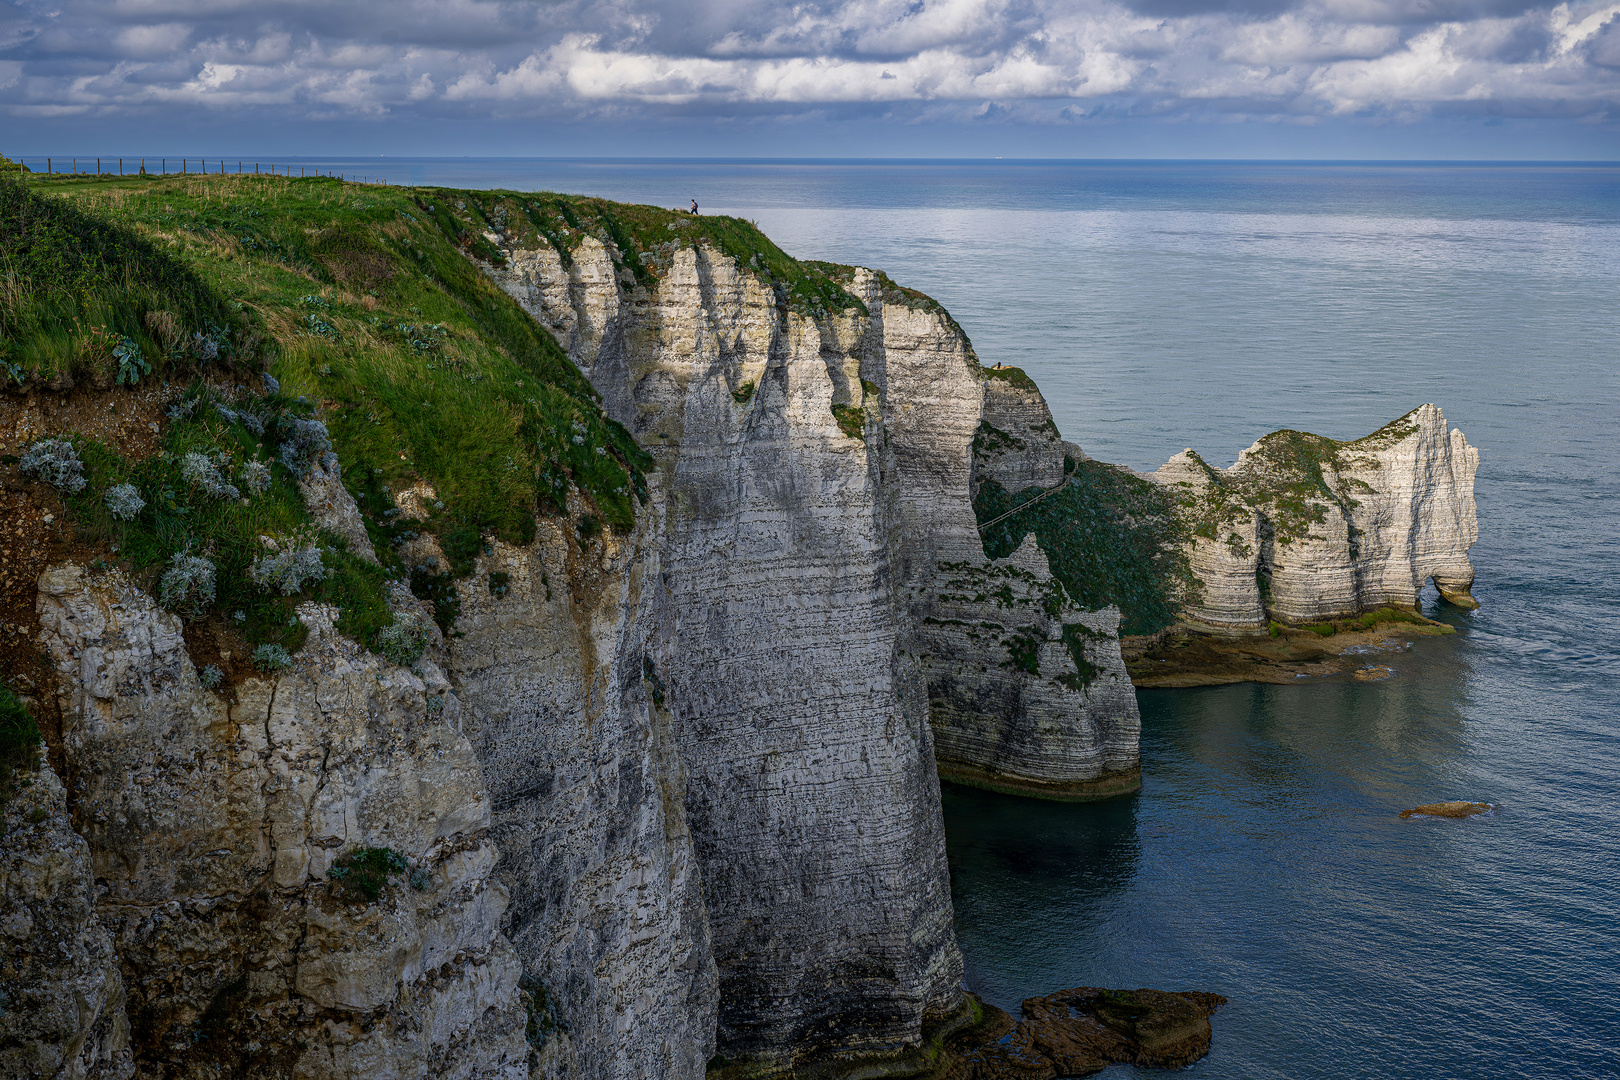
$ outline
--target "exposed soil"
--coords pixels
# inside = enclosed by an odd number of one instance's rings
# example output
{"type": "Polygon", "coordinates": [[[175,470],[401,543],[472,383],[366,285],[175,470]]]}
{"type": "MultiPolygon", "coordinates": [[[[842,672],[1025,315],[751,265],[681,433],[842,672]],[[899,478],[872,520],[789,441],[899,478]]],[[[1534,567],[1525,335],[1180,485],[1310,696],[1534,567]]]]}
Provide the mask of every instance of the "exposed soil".
{"type": "Polygon", "coordinates": [[[22,475],[15,460],[34,439],[71,432],[93,436],[131,456],[146,456],[158,450],[163,405],[170,393],[155,381],[149,387],[101,390],[81,388],[67,395],[48,392],[0,393],[0,677],[26,699],[44,734],[53,767],[61,772],[61,720],[54,691],[56,671],[38,644],[37,580],[48,565],[71,559],[87,566],[107,552],[77,540],[70,518],[56,490],[22,475]]]}
{"type": "Polygon", "coordinates": [[[1151,1068],[1182,1069],[1208,1054],[1213,1033],[1208,1017],[1228,1000],[1220,995],[1195,991],[1119,990],[1083,987],[1023,1001],[1019,1022],[995,1006],[983,1005],[984,1021],[947,1039],[946,1048],[953,1060],[942,1076],[947,1080],[1049,1080],[1093,1074],[1116,1062],[1151,1068]]]}
{"type": "Polygon", "coordinates": [[[1440,623],[1380,622],[1369,629],[1343,628],[1326,637],[1303,629],[1280,628],[1277,638],[1262,634],[1234,637],[1182,626],[1157,637],[1121,638],[1121,650],[1134,685],[1141,687],[1193,687],[1249,682],[1284,684],[1308,677],[1317,678],[1349,675],[1361,681],[1377,681],[1400,673],[1389,661],[1411,648],[1411,638],[1451,632],[1440,623]]]}

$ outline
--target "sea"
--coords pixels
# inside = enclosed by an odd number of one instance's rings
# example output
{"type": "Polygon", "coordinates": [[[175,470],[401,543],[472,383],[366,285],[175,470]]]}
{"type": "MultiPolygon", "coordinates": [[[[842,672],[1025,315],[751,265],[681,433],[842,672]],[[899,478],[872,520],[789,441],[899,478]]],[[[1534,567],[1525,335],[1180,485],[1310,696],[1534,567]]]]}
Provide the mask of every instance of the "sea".
{"type": "MultiPolygon", "coordinates": [[[[1142,791],[1098,805],[1059,805],[947,786],[943,798],[958,933],[970,988],[1016,1015],[1021,999],[1075,986],[1208,990],[1225,995],[1210,1054],[1186,1071],[1203,1078],[1444,1080],[1620,1077],[1620,166],[1606,164],[944,161],[384,160],[291,163],[407,183],[563,191],[751,218],[791,255],[878,267],[948,306],[985,362],[1019,365],[1040,384],[1062,433],[1094,457],[1149,471],[1187,446],[1224,465],[1261,435],[1286,427],[1350,440],[1430,401],[1479,448],[1476,612],[1423,597],[1425,611],[1457,628],[1394,657],[1392,679],[1142,690],[1142,791]],[[1445,799],[1489,802],[1496,810],[1468,820],[1399,817],[1400,810],[1445,799]]],[[[1108,1080],[1153,1072],[1113,1065],[1108,1080]]]]}

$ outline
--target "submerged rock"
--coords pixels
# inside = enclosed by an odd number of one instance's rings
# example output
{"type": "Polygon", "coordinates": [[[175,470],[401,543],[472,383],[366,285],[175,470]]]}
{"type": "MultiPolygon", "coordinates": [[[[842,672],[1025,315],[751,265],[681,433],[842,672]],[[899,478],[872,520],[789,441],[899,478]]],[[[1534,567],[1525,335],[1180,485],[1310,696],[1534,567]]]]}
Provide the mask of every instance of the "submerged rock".
{"type": "Polygon", "coordinates": [[[1448,802],[1426,804],[1401,812],[1400,817],[1406,819],[1415,816],[1429,816],[1459,819],[1489,812],[1495,808],[1492,804],[1479,802],[1452,801],[1448,802]]]}
{"type": "Polygon", "coordinates": [[[1208,1017],[1228,1000],[1220,995],[1196,991],[1170,992],[1149,989],[1123,990],[1081,987],[1023,1001],[1023,1020],[1017,1022],[997,1007],[983,1004],[984,1020],[946,1042],[955,1058],[944,1075],[951,1080],[1031,1080],[1090,1075],[1115,1062],[1147,1067],[1182,1069],[1208,1054],[1213,1033],[1208,1017]]]}

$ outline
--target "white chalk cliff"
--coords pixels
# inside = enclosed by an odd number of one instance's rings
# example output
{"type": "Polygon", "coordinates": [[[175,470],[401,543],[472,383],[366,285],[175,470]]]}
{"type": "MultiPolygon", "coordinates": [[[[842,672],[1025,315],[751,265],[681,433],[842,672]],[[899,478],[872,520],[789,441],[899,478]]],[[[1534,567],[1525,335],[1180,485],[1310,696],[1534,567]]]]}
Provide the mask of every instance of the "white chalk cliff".
{"type": "Polygon", "coordinates": [[[1185,617],[1192,623],[1230,632],[1263,629],[1271,619],[1291,625],[1350,615],[1388,605],[1415,607],[1423,585],[1431,579],[1445,599],[1464,607],[1477,606],[1469,591],[1475,575],[1467,553],[1478,535],[1473,487],[1479,454],[1460,431],[1448,428],[1441,408],[1427,403],[1364,438],[1343,442],[1294,431],[1273,432],[1243,452],[1229,470],[1214,468],[1188,448],[1150,476],[1172,492],[1188,530],[1191,559],[1200,588],[1185,604],[1185,617]]]}

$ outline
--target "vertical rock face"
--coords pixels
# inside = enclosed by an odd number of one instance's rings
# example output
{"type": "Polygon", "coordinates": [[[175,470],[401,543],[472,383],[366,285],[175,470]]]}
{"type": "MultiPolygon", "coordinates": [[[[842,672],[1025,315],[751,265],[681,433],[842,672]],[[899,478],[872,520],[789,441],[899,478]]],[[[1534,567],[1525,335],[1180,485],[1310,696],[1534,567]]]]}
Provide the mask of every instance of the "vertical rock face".
{"type": "Polygon", "coordinates": [[[330,609],[306,604],[300,613],[312,635],[293,668],[220,694],[203,688],[183,645],[180,623],[116,571],[93,576],[68,564],[49,570],[40,581],[42,639],[60,674],[64,758],[77,798],[75,813],[102,893],[97,906],[125,972],[133,1043],[143,1076],[232,1075],[522,1077],[529,1072],[517,957],[498,929],[509,898],[492,876],[497,853],[488,839],[490,804],[471,745],[459,729],[459,703],[436,664],[424,659],[420,676],[388,664],[334,633],[330,609]],[[328,880],[345,852],[387,847],[397,864],[374,901],[328,880]]]}
{"type": "Polygon", "coordinates": [[[1009,793],[1065,800],[1102,799],[1140,786],[1139,745],[1140,721],[1134,693],[1118,649],[1118,610],[1087,611],[1076,606],[1053,578],[1047,558],[1030,535],[1007,559],[987,560],[969,493],[991,480],[1012,491],[1053,488],[1065,481],[1065,459],[1079,450],[1062,442],[1043,397],[1022,371],[991,371],[977,396],[916,361],[916,342],[928,337],[903,331],[915,312],[893,319],[884,307],[886,354],[896,399],[922,403],[893,424],[908,515],[904,535],[915,653],[923,658],[940,775],[946,779],[1009,793]]]}
{"type": "Polygon", "coordinates": [[[1475,575],[1467,554],[1478,535],[1473,487],[1479,456],[1460,431],[1449,430],[1439,407],[1426,404],[1365,438],[1343,443],[1302,432],[1280,431],[1257,441],[1227,471],[1211,467],[1189,449],[1166,464],[1152,477],[1176,492],[1189,531],[1193,566],[1203,593],[1186,604],[1188,619],[1214,628],[1240,631],[1264,628],[1269,618],[1293,624],[1343,616],[1388,605],[1415,606],[1422,586],[1431,578],[1445,598],[1464,607],[1477,606],[1468,592],[1475,575]]]}
{"type": "Polygon", "coordinates": [[[0,1021],[0,1075],[75,1080],[125,1080],[134,1074],[122,981],[109,935],[95,910],[95,885],[88,846],[72,829],[64,789],[50,766],[42,761],[37,771],[23,777],[29,784],[2,806],[4,834],[0,836],[0,1021]]]}
{"type": "Polygon", "coordinates": [[[567,1030],[545,1054],[541,1075],[595,1078],[700,1078],[713,1051],[717,988],[702,886],[683,803],[685,778],[675,744],[668,705],[669,608],[655,544],[662,499],[655,482],[652,503],[633,536],[603,535],[586,546],[568,538],[566,523],[542,520],[536,542],[522,549],[495,543],[472,582],[504,573],[503,596],[476,585],[465,590],[450,665],[468,733],[482,762],[493,805],[493,837],[505,855],[500,874],[515,898],[506,926],[529,975],[543,985],[567,1030]]]}
{"type": "MultiPolygon", "coordinates": [[[[1057,599],[1042,554],[1032,548],[995,563],[986,559],[971,506],[974,437],[985,417],[985,378],[966,340],[944,312],[857,268],[844,285],[867,306],[809,317],[790,310],[766,280],[706,246],[674,250],[656,289],[624,289],[607,247],[588,239],[565,265],[553,250],[509,250],[507,266],[488,271],[565,345],[618,419],[659,459],[667,493],[659,580],[668,638],[658,669],[687,775],[686,808],[703,875],[719,973],[718,1053],[763,1065],[866,1060],[878,1072],[914,1068],[920,1037],[959,1009],[960,960],[953,940],[935,767],[958,762],[962,778],[1010,777],[1006,788],[1047,794],[1136,768],[1136,710],[1113,637],[1117,612],[1076,612],[1057,599]],[[1035,635],[1045,680],[1005,663],[1009,654],[956,632],[969,619],[999,621],[997,639],[1035,635]],[[1052,679],[1065,673],[1077,680],[1076,654],[1106,673],[1108,708],[1123,712],[1119,723],[1098,723],[1101,686],[1089,696],[1052,679]],[[965,573],[1012,586],[1007,602],[939,594],[965,573]]],[[[1042,446],[1007,475],[1061,481],[1064,455],[1043,400],[1022,388],[990,414],[1010,426],[1041,428],[1042,446]]]]}

